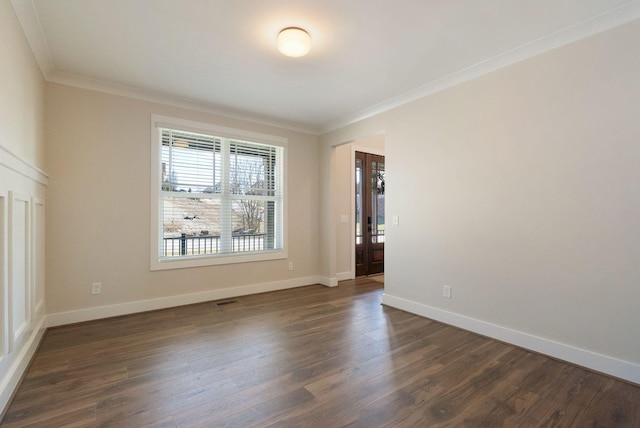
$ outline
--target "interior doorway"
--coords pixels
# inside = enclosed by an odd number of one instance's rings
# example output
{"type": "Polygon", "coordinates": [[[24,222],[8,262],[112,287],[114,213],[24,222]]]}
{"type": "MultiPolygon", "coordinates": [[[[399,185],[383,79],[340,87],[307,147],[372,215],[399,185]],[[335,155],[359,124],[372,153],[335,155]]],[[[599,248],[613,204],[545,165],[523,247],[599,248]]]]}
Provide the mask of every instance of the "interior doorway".
{"type": "Polygon", "coordinates": [[[356,151],[355,158],[355,276],[360,276],[384,273],[385,206],[385,156],[356,151]]]}

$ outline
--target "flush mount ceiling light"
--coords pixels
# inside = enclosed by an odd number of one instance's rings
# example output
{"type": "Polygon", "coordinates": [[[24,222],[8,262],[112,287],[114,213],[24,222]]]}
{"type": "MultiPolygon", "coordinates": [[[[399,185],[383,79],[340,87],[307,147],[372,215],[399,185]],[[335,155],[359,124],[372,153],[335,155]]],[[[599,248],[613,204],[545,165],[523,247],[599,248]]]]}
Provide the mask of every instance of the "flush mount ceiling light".
{"type": "Polygon", "coordinates": [[[287,27],[280,31],[278,38],[278,48],[281,53],[287,56],[294,57],[300,57],[306,55],[310,50],[310,42],[311,44],[310,36],[304,29],[297,27],[287,27]]]}

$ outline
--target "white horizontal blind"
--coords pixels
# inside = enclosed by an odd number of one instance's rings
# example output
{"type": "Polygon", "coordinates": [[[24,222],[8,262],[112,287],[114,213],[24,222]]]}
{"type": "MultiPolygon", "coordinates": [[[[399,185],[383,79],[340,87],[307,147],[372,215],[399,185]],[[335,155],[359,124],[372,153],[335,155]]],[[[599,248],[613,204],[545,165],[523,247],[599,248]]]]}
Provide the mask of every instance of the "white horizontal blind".
{"type": "Polygon", "coordinates": [[[216,184],[221,182],[221,140],[214,137],[198,134],[167,129],[162,129],[162,189],[184,192],[215,193],[216,184]]]}
{"type": "Polygon", "coordinates": [[[236,253],[253,253],[283,249],[283,147],[165,128],[161,128],[161,147],[162,179],[159,205],[162,224],[160,258],[226,255],[236,253]]]}

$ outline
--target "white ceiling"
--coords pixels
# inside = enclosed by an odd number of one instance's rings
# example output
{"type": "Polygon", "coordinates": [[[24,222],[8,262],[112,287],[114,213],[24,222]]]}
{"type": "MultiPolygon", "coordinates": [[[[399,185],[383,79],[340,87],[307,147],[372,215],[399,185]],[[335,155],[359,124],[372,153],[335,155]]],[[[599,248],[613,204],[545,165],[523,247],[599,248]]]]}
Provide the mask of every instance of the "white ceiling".
{"type": "Polygon", "coordinates": [[[613,0],[222,0],[11,0],[44,75],[47,80],[198,108],[316,133],[330,130],[522,59],[640,17],[640,1],[613,0]],[[275,49],[278,30],[288,26],[302,26],[312,37],[312,52],[304,58],[287,58],[275,49]]]}

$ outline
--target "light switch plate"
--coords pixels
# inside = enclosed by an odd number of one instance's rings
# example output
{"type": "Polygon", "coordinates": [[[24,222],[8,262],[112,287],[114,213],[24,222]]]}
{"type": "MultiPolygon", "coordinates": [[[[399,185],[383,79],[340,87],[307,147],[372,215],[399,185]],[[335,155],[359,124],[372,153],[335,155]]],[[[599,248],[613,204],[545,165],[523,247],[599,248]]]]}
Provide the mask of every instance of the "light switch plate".
{"type": "Polygon", "coordinates": [[[451,299],[452,290],[452,287],[447,285],[444,285],[443,288],[443,297],[451,299]]]}

